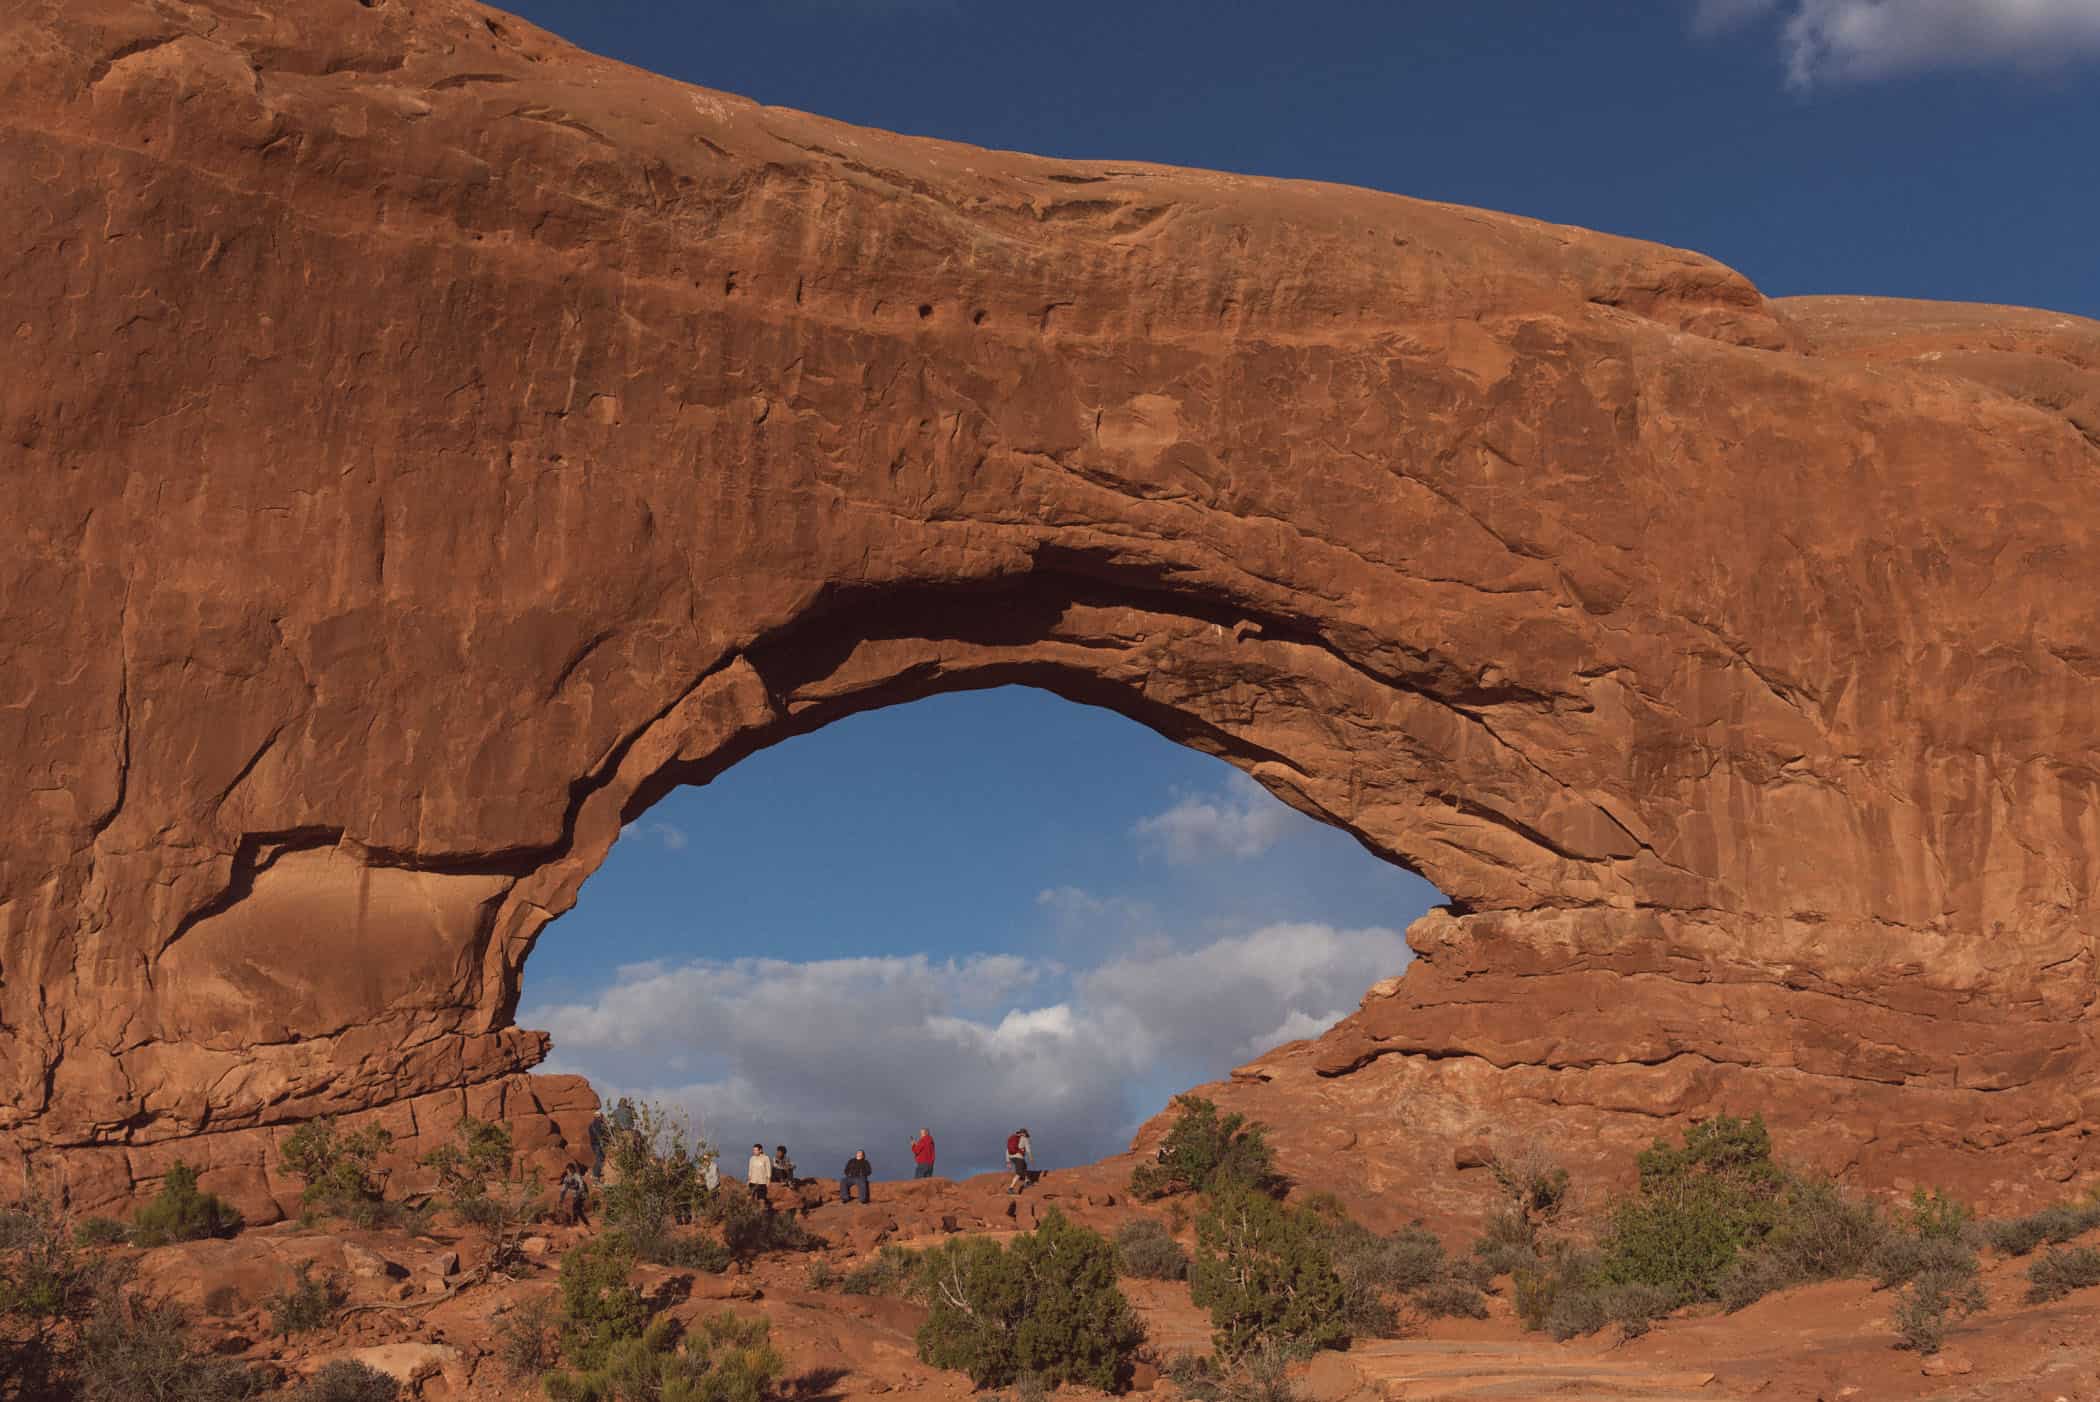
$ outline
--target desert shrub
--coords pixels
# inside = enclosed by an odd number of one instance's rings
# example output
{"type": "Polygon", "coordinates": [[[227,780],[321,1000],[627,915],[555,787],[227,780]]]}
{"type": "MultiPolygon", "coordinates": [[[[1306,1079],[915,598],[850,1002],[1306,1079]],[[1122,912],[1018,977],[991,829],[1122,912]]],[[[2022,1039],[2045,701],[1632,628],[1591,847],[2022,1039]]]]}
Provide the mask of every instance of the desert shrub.
{"type": "Polygon", "coordinates": [[[514,1378],[536,1377],[553,1366],[558,1359],[559,1319],[553,1301],[545,1295],[538,1295],[520,1304],[503,1316],[496,1329],[495,1354],[506,1371],[514,1378]]]}
{"type": "Polygon", "coordinates": [[[559,1343],[563,1357],[576,1372],[590,1373],[602,1368],[613,1345],[641,1337],[650,1317],[647,1303],[630,1279],[637,1260],[632,1246],[623,1234],[609,1230],[567,1251],[561,1259],[559,1343]]]}
{"type": "Polygon", "coordinates": [[[1417,1307],[1432,1318],[1461,1317],[1483,1319],[1488,1316],[1487,1300],[1478,1286],[1466,1280],[1446,1278],[1421,1288],[1410,1297],[1417,1307]]]}
{"type": "Polygon", "coordinates": [[[656,1239],[652,1250],[641,1257],[653,1263],[677,1269],[716,1274],[726,1271],[733,1263],[733,1257],[728,1247],[714,1237],[694,1232],[670,1232],[656,1239]]]}
{"type": "Polygon", "coordinates": [[[1528,1327],[1545,1331],[1559,1342],[1591,1333],[1616,1323],[1628,1338],[1647,1332],[1653,1320],[1669,1313],[1676,1301],[1668,1288],[1645,1283],[1612,1281],[1604,1272],[1600,1258],[1589,1252],[1569,1252],[1552,1264],[1522,1272],[1516,1278],[1518,1311],[1528,1327]]]}
{"type": "Polygon", "coordinates": [[[245,1307],[246,1302],[239,1289],[231,1284],[221,1284],[206,1290],[203,1299],[203,1310],[208,1317],[217,1318],[231,1317],[245,1307]]]}
{"type": "Polygon", "coordinates": [[[1743,1120],[1720,1115],[1689,1127],[1680,1146],[1659,1140],[1638,1155],[1639,1183],[1634,1196],[1616,1205],[1602,1248],[1602,1275],[1611,1284],[1653,1286],[1667,1292],[1674,1305],[1718,1297],[1721,1278],[1742,1250],[1760,1244],[1775,1226],[1787,1177],[1773,1160],[1769,1135],[1759,1117],[1743,1120]]]}
{"type": "Polygon", "coordinates": [[[100,1297],[93,1312],[79,1330],[76,1365],[77,1396],[84,1402],[229,1402],[261,1395],[265,1383],[255,1372],[235,1362],[203,1356],[193,1351],[186,1313],[177,1305],[128,1292],[112,1291],[100,1297]]]}
{"type": "Polygon", "coordinates": [[[2028,1272],[2029,1284],[2026,1296],[2027,1303],[2045,1303],[2060,1299],[2072,1291],[2100,1285],[2100,1249],[2089,1247],[2052,1249],[2031,1265],[2028,1272]]]}
{"type": "Polygon", "coordinates": [[[783,1362],[769,1342],[770,1326],[763,1318],[746,1319],[725,1310],[700,1319],[681,1342],[676,1322],[668,1318],[653,1322],[641,1334],[612,1343],[599,1365],[589,1371],[548,1373],[542,1384],[551,1402],[628,1402],[762,1402],[782,1372],[783,1362]]]}
{"type": "Polygon", "coordinates": [[[2025,1256],[2042,1244],[2062,1244],[2100,1225],[2100,1203],[2082,1202],[2074,1204],[2061,1204],[2018,1218],[1983,1223],[1982,1230],[1989,1244],[2007,1256],[2025,1256]]]}
{"type": "Polygon", "coordinates": [[[1471,1247],[1471,1254],[1480,1261],[1490,1276],[1513,1275],[1517,1270],[1535,1267],[1541,1261],[1536,1227],[1524,1214],[1512,1208],[1490,1213],[1483,1225],[1482,1234],[1471,1247]]]}
{"type": "Polygon", "coordinates": [[[1398,1331],[1398,1317],[1392,1300],[1397,1296],[1449,1284],[1456,1290],[1464,1289],[1464,1281],[1453,1278],[1441,1244],[1434,1235],[1416,1226],[1382,1237],[1353,1221],[1323,1211],[1324,1244],[1343,1289],[1340,1318],[1351,1337],[1391,1336],[1398,1331]]]}
{"type": "Polygon", "coordinates": [[[271,1317],[273,1330],[281,1336],[310,1332],[326,1325],[348,1296],[339,1278],[332,1273],[316,1278],[311,1273],[313,1262],[305,1261],[294,1266],[291,1280],[263,1302],[271,1317]]]}
{"type": "Polygon", "coordinates": [[[442,1199],[461,1223],[475,1230],[484,1238],[483,1269],[504,1270],[522,1257],[522,1240],[546,1207],[535,1178],[514,1178],[514,1146],[508,1125],[463,1116],[455,1123],[453,1140],[426,1153],[419,1162],[435,1174],[442,1199]]]}
{"type": "Polygon", "coordinates": [[[1944,1194],[1938,1189],[1916,1188],[1906,1209],[1899,1210],[1898,1217],[1902,1229],[1923,1240],[1964,1241],[1973,1246],[1972,1233],[1974,1214],[1965,1204],[1944,1194]]]}
{"type": "Polygon", "coordinates": [[[1187,1254],[1162,1223],[1153,1218],[1136,1218],[1126,1223],[1116,1234],[1115,1241],[1118,1264],[1123,1275],[1141,1279],[1178,1280],[1186,1278],[1189,1263],[1187,1254]]]}
{"type": "Polygon", "coordinates": [[[885,1245],[876,1256],[845,1273],[837,1282],[840,1293],[859,1296],[900,1295],[910,1293],[922,1265],[922,1254],[898,1246],[885,1245]]]}
{"type": "Polygon", "coordinates": [[[286,1394],[288,1402],[397,1402],[401,1394],[400,1383],[390,1375],[357,1360],[340,1359],[326,1365],[310,1379],[286,1394]]]}
{"type": "Polygon", "coordinates": [[[86,1218],[74,1228],[74,1240],[76,1244],[88,1247],[107,1247],[123,1244],[131,1240],[131,1228],[119,1219],[99,1215],[86,1218]]]}
{"type": "Polygon", "coordinates": [[[158,1195],[137,1211],[131,1237],[138,1246],[153,1247],[171,1243],[234,1235],[243,1224],[241,1214],[215,1195],[199,1191],[195,1170],[179,1162],[169,1167],[158,1195]]]}
{"type": "Polygon", "coordinates": [[[1851,1277],[1865,1272],[1889,1238],[1891,1228],[1872,1204],[1849,1197],[1827,1180],[1788,1177],[1769,1231],[1758,1244],[1738,1254],[1717,1281],[1716,1296],[1727,1311],[1736,1311],[1777,1290],[1808,1281],[1851,1277]]]}
{"type": "Polygon", "coordinates": [[[1049,1386],[1070,1382],[1113,1391],[1127,1383],[1134,1354],[1144,1336],[1142,1325],[1116,1283],[1116,1253],[1109,1240],[1051,1211],[1034,1230],[1005,1245],[979,1237],[954,1239],[925,1252],[919,1278],[930,1308],[917,1336],[919,1358],[930,1365],[965,1372],[979,1388],[1006,1386],[1031,1373],[1049,1386]]]}
{"type": "Polygon", "coordinates": [[[1889,1235],[1874,1252],[1868,1264],[1869,1271],[1880,1288],[1896,1288],[1923,1274],[1947,1272],[1974,1274],[1980,1269],[1976,1252],[1966,1241],[1941,1237],[1925,1238],[1905,1233],[1889,1235]]]}
{"type": "Polygon", "coordinates": [[[823,1291],[831,1289],[838,1283],[839,1277],[829,1261],[820,1258],[811,1262],[805,1274],[804,1288],[811,1291],[823,1291]]]}
{"type": "Polygon", "coordinates": [[[1130,1189],[1135,1198],[1151,1200],[1182,1192],[1216,1192],[1236,1187],[1272,1194],[1280,1192],[1285,1182],[1276,1169],[1265,1126],[1237,1113],[1220,1114],[1213,1101],[1193,1095],[1181,1095],[1173,1102],[1180,1113],[1152,1163],[1140,1165],[1132,1174],[1130,1189]]]}
{"type": "MultiPolygon", "coordinates": [[[[609,1182],[602,1192],[602,1215],[606,1224],[627,1234],[642,1259],[657,1261],[673,1226],[693,1221],[707,1209],[710,1195],[704,1184],[705,1165],[717,1155],[713,1146],[693,1133],[683,1112],[645,1101],[633,1106],[634,1128],[615,1135],[608,1146],[609,1182]]],[[[718,1191],[711,1196],[716,1200],[749,1197],[740,1191],[718,1191]]]]}
{"type": "Polygon", "coordinates": [[[341,1132],[331,1117],[307,1121],[284,1140],[279,1149],[281,1170],[303,1180],[301,1203],[310,1211],[342,1215],[360,1226],[377,1225],[383,1215],[374,1209],[384,1200],[383,1178],[376,1161],[392,1144],[392,1134],[375,1124],[353,1132],[341,1132]]]}
{"type": "Polygon", "coordinates": [[[37,1196],[19,1208],[0,1212],[0,1397],[36,1398],[62,1395],[75,1359],[71,1345],[100,1302],[120,1286],[128,1266],[120,1256],[88,1257],[79,1252],[67,1219],[52,1200],[37,1196]]]}
{"type": "Polygon", "coordinates": [[[788,1213],[769,1211],[743,1191],[718,1191],[706,1204],[706,1219],[718,1226],[723,1244],[736,1261],[749,1261],[769,1252],[810,1250],[821,1244],[788,1213]]]}
{"type": "Polygon", "coordinates": [[[1489,1164],[1498,1188],[1509,1202],[1509,1210],[1524,1243],[1534,1242],[1540,1229],[1558,1218],[1567,1204],[1572,1187],[1569,1172],[1552,1153],[1537,1141],[1526,1141],[1499,1149],[1489,1164]]]}
{"type": "Polygon", "coordinates": [[[1951,1324],[1984,1308],[1986,1300],[1974,1269],[1971,1255],[1972,1269],[1933,1268],[1913,1276],[1898,1294],[1892,1318],[1898,1334],[1898,1346],[1925,1354],[1937,1353],[1951,1324]]]}
{"type": "Polygon", "coordinates": [[[1176,1384],[1183,1395],[1197,1402],[1299,1402],[1300,1395],[1288,1375],[1288,1354],[1276,1347],[1258,1346],[1228,1366],[1222,1366],[1207,1357],[1184,1353],[1169,1361],[1163,1372],[1176,1384]]]}
{"type": "Polygon", "coordinates": [[[1189,1270],[1193,1302],[1211,1313],[1217,1350],[1234,1359],[1263,1341],[1296,1355],[1347,1344],[1350,1335],[1343,1309],[1347,1296],[1328,1246],[1328,1224],[1311,1212],[1287,1206],[1245,1187],[1219,1194],[1197,1221],[1198,1250],[1189,1270]]]}

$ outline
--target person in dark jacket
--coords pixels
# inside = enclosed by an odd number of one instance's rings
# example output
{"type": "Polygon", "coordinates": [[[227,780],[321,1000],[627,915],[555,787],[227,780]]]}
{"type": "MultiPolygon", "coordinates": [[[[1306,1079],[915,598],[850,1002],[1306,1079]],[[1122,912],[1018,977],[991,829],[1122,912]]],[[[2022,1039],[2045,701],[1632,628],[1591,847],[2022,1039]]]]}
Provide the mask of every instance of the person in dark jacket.
{"type": "Polygon", "coordinates": [[[872,1173],[872,1166],[863,1150],[859,1150],[845,1164],[841,1177],[841,1202],[851,1202],[857,1186],[860,1202],[865,1206],[869,1201],[869,1183],[872,1173]]]}
{"type": "Polygon", "coordinates": [[[597,1180],[603,1181],[607,1145],[611,1135],[611,1128],[601,1110],[594,1115],[588,1126],[588,1140],[593,1159],[591,1174],[597,1180]]]}

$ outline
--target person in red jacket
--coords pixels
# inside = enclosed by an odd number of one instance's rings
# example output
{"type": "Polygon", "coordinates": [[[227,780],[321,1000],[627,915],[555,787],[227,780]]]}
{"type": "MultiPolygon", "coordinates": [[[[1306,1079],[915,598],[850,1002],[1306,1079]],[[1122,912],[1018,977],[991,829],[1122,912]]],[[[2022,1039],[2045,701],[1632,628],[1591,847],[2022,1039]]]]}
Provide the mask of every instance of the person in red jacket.
{"type": "Polygon", "coordinates": [[[915,1164],[914,1179],[930,1178],[934,1175],[935,1155],[935,1142],[929,1128],[922,1128],[918,1136],[910,1143],[910,1150],[915,1164]]]}

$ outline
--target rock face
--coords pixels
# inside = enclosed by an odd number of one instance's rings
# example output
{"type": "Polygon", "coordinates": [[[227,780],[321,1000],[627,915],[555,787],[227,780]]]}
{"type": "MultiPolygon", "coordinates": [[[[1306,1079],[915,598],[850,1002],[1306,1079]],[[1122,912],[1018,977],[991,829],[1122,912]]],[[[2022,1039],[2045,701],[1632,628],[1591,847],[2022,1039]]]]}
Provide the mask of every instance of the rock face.
{"type": "Polygon", "coordinates": [[[0,446],[11,490],[0,501],[0,767],[0,1194],[34,1160],[85,1202],[118,1198],[181,1156],[249,1205],[279,1197],[270,1139],[320,1112],[383,1116],[412,1144],[468,1108],[530,1122],[552,1150],[589,1108],[584,1087],[527,1075],[547,1041],[511,1025],[523,959],[630,820],[664,792],[845,714],[954,689],[1023,682],[1121,712],[1211,754],[1434,881],[1453,903],[1411,932],[1421,959],[1327,1040],[1287,1052],[1306,1098],[1380,1084],[1424,1127],[1575,1126],[1599,1145],[1647,1135],[1661,1117],[1750,1108],[1845,1141],[1841,1166],[1868,1180],[2090,1166],[2100,662],[2100,325],[2045,313],[1833,299],[1770,303],[1740,275],[1690,252],[1352,189],[1136,165],[1055,161],[891,136],[695,89],[595,58],[465,0],[14,0],[0,25],[0,446]]]}

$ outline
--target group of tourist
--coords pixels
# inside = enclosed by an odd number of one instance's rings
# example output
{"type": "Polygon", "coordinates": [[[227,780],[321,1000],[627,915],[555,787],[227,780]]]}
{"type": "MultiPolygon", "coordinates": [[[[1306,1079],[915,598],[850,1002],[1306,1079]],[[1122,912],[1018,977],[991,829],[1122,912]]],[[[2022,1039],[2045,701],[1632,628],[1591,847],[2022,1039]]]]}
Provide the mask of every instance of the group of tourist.
{"type": "MultiPolygon", "coordinates": [[[[752,1144],[744,1181],[751,1197],[771,1211],[770,1188],[777,1183],[793,1191],[811,1180],[800,1178],[784,1143],[768,1156],[761,1142],[752,1144]]],[[[603,1181],[607,1153],[619,1137],[635,1131],[636,1114],[632,1102],[622,1097],[608,1116],[602,1112],[594,1116],[587,1131],[592,1157],[589,1179],[603,1181]]],[[[1005,1156],[1010,1178],[1005,1191],[1010,1195],[1021,1193],[1034,1177],[1032,1140],[1025,1126],[1006,1137],[1005,1156]]],[[[873,1166],[864,1149],[855,1151],[840,1173],[840,1203],[869,1203],[873,1166]]],[[[571,1163],[560,1178],[559,1197],[565,1218],[574,1224],[584,1225],[589,1188],[582,1164],[571,1163]]],[[[935,1172],[936,1146],[930,1128],[923,1127],[909,1143],[914,1179],[932,1178],[935,1172]]],[[[709,1150],[698,1162],[698,1181],[710,1194],[720,1186],[717,1156],[709,1150]]]]}

